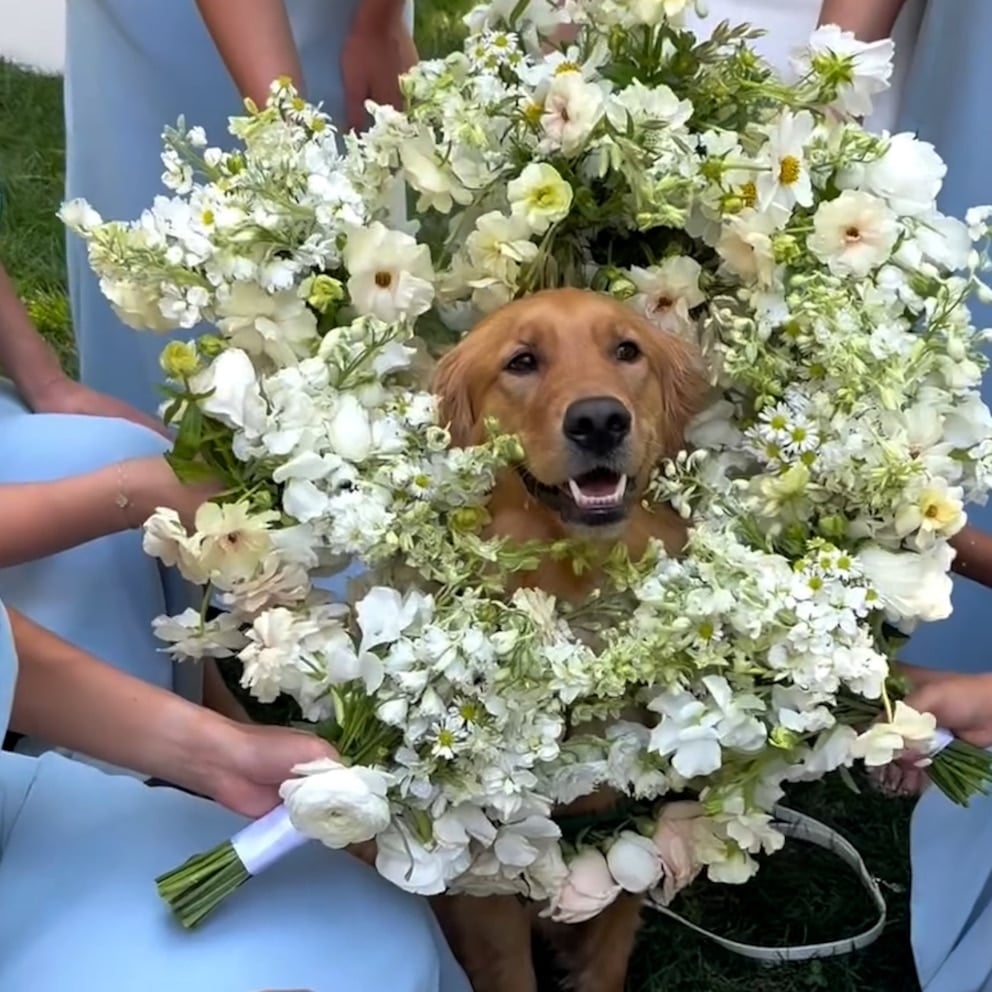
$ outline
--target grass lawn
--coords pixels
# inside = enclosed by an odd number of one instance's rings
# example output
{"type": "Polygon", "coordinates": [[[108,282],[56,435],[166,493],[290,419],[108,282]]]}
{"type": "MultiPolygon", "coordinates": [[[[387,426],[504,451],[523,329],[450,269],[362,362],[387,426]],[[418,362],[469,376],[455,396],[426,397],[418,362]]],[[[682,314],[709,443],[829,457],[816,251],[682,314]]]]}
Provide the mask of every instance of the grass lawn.
{"type": "MultiPolygon", "coordinates": [[[[880,880],[889,903],[889,927],[878,943],[860,953],[821,962],[765,967],[732,955],[660,917],[651,918],[643,934],[629,987],[632,992],[851,992],[858,990],[913,992],[916,988],[908,942],[908,803],[883,799],[867,790],[857,797],[838,781],[797,790],[789,802],[840,830],[861,852],[871,872],[880,880]]],[[[62,231],[54,215],[61,197],[64,153],[60,81],[28,74],[0,62],[0,255],[39,325],[72,368],[73,358],[65,286],[62,231]]],[[[742,888],[699,884],[675,907],[701,925],[735,939],[775,945],[842,938],[862,930],[872,919],[872,907],[857,881],[831,856],[801,844],[789,844],[785,852],[769,860],[755,881],[742,888]]],[[[464,0],[418,0],[417,35],[421,53],[428,56],[450,50],[459,32],[464,0]]]]}

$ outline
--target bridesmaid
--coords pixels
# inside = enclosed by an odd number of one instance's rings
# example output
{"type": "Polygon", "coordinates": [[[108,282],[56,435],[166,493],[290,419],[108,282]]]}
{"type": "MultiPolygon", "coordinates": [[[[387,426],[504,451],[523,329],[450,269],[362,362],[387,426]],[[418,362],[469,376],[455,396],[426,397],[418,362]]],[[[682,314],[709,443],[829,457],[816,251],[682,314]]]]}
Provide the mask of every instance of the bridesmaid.
{"type": "Polygon", "coordinates": [[[294,765],[327,756],[331,749],[317,738],[287,729],[240,725],[120,673],[0,606],[0,737],[11,726],[175,782],[217,800],[213,802],[170,789],[149,788],[129,777],[108,775],[55,754],[34,758],[0,752],[0,988],[7,992],[140,990],[144,992],[256,992],[261,989],[373,992],[471,992],[425,902],[395,888],[352,856],[311,844],[280,861],[240,891],[197,932],[182,931],[156,895],[153,878],[196,852],[212,847],[278,803],[277,786],[294,765]]]}
{"type": "MultiPolygon", "coordinates": [[[[84,197],[107,218],[133,219],[165,190],[161,183],[161,131],[184,116],[189,125],[202,125],[213,143],[223,146],[234,140],[227,133],[227,119],[241,110],[241,93],[263,102],[270,80],[285,73],[298,81],[308,99],[321,103],[340,128],[362,125],[364,98],[385,102],[398,99],[397,77],[415,58],[411,41],[412,7],[401,0],[195,0],[140,2],[135,0],[74,0],[67,4],[67,48],[64,91],[67,145],[66,198],[84,197]]],[[[88,266],[84,242],[68,236],[68,270],[70,297],[83,383],[154,415],[161,400],[158,358],[167,337],[126,328],[113,314],[88,266]]],[[[201,327],[174,336],[189,337],[205,331],[201,327]]]]}
{"type": "MultiPolygon", "coordinates": [[[[699,36],[708,36],[715,26],[725,20],[734,25],[747,23],[764,31],[764,35],[753,43],[755,48],[781,75],[788,77],[790,73],[790,58],[795,49],[805,44],[816,27],[820,10],[820,0],[707,0],[707,14],[704,20],[691,13],[687,23],[699,36]]],[[[865,126],[874,131],[891,130],[894,125],[907,68],[910,62],[922,12],[922,0],[907,0],[892,34],[897,47],[891,88],[876,98],[874,110],[865,126]]],[[[862,0],[869,7],[878,0],[862,0]]]]}

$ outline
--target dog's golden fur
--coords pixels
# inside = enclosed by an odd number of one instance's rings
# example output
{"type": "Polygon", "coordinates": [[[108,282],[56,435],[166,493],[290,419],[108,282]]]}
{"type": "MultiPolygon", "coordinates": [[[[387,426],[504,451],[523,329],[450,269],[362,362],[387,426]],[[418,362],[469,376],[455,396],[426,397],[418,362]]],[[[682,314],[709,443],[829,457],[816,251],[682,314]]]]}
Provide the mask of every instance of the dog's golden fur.
{"type": "MultiPolygon", "coordinates": [[[[566,409],[577,400],[607,397],[620,402],[632,416],[624,446],[624,468],[635,486],[625,519],[606,528],[582,528],[581,537],[601,544],[606,553],[618,540],[626,544],[633,558],[640,558],[651,539],[661,539],[670,553],[679,554],[685,542],[685,525],[670,508],[645,508],[640,501],[650,470],[659,459],[680,449],[686,424],[698,408],[706,389],[698,356],[690,345],[649,325],[628,308],[610,298],[580,290],[564,289],[544,292],[512,303],[485,319],[437,365],[433,387],[440,398],[441,421],[449,424],[454,444],[469,445],[482,439],[486,418],[495,418],[503,431],[518,435],[524,445],[527,472],[545,486],[565,486],[575,461],[563,428],[566,409]],[[525,352],[528,356],[524,373],[506,367],[525,352]]],[[[535,928],[547,942],[575,992],[622,992],[640,917],[640,899],[625,895],[598,917],[579,925],[554,924],[538,915],[539,908],[512,897],[443,896],[435,902],[436,913],[476,992],[535,992],[537,985],[531,954],[531,936],[535,928]]],[[[552,509],[531,493],[518,473],[509,471],[497,481],[489,507],[491,535],[520,540],[557,540],[576,532],[552,509]]],[[[597,587],[596,570],[577,575],[568,562],[545,560],[535,572],[519,574],[518,581],[570,601],[581,600],[597,587]]],[[[585,811],[610,805],[614,797],[599,793],[580,802],[585,811]]]]}

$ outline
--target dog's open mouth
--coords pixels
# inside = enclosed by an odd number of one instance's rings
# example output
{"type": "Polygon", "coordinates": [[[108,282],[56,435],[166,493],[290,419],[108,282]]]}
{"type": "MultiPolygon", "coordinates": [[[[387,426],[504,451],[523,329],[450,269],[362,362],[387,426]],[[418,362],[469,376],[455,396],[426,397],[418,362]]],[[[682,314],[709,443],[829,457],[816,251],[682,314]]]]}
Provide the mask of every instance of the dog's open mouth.
{"type": "Polygon", "coordinates": [[[517,468],[530,494],[560,515],[564,521],[589,526],[597,526],[617,523],[626,517],[628,495],[633,490],[629,476],[607,468],[600,467],[568,479],[564,485],[551,486],[539,481],[525,469],[517,468]]]}

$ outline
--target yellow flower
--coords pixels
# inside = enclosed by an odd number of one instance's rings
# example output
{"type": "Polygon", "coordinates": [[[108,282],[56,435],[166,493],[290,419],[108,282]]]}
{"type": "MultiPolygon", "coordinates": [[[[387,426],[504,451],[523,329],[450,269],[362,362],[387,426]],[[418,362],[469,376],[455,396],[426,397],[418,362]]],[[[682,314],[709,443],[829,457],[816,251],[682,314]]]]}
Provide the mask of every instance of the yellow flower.
{"type": "Polygon", "coordinates": [[[180,341],[171,341],[164,347],[159,360],[160,366],[165,374],[172,379],[182,379],[194,374],[199,370],[200,364],[198,354],[195,346],[189,343],[180,341]]]}

